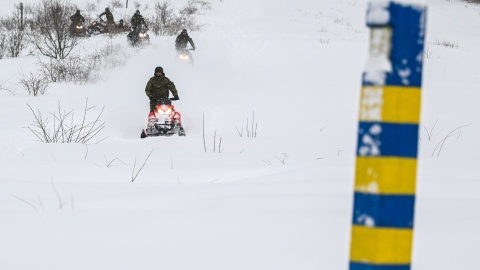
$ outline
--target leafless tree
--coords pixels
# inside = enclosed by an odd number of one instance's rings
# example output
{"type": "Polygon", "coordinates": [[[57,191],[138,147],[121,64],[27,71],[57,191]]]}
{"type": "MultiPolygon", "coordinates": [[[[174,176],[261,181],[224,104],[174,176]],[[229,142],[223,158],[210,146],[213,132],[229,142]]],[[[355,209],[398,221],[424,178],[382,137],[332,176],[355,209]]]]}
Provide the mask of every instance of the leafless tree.
{"type": "Polygon", "coordinates": [[[163,3],[157,2],[155,4],[155,9],[154,7],[155,15],[149,20],[153,21],[150,24],[153,31],[155,35],[168,35],[170,26],[175,17],[174,10],[170,1],[169,0],[161,2],[163,3]]]}
{"type": "Polygon", "coordinates": [[[42,55],[57,59],[65,59],[80,42],[82,38],[70,34],[69,28],[70,22],[69,17],[77,10],[66,0],[42,0],[41,4],[36,4],[33,8],[34,12],[32,22],[30,26],[29,38],[32,43],[38,49],[42,55]]]}
{"type": "Polygon", "coordinates": [[[3,58],[5,55],[6,49],[7,51],[7,44],[6,39],[7,41],[6,35],[2,33],[0,33],[0,59],[4,59],[3,58]]]}
{"type": "Polygon", "coordinates": [[[6,47],[8,54],[9,57],[18,57],[23,50],[25,49],[27,44],[24,31],[19,29],[20,28],[16,28],[15,30],[9,31],[6,37],[6,41],[7,47],[6,47]]]}
{"type": "Polygon", "coordinates": [[[169,36],[178,34],[181,30],[185,28],[191,30],[199,30],[200,26],[196,23],[195,19],[195,15],[198,10],[197,5],[202,4],[195,1],[189,1],[188,5],[177,12],[173,7],[172,3],[168,0],[163,1],[155,3],[155,15],[152,17],[147,17],[146,19],[154,34],[158,36],[159,35],[169,35],[169,36]]]}
{"type": "Polygon", "coordinates": [[[0,53],[2,57],[6,52],[8,57],[18,57],[23,50],[27,47],[27,40],[25,32],[23,28],[23,24],[20,12],[16,7],[11,16],[1,19],[1,26],[5,33],[0,36],[0,53]]]}

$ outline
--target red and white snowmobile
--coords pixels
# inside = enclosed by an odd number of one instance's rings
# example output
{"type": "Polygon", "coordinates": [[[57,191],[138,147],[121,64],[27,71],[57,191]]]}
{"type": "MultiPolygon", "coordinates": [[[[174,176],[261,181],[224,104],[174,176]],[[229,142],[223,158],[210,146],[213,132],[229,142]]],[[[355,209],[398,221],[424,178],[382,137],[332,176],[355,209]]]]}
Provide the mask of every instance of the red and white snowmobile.
{"type": "Polygon", "coordinates": [[[174,134],[178,134],[180,136],[186,136],[185,132],[181,122],[181,115],[179,112],[175,111],[170,99],[168,98],[166,99],[155,100],[157,103],[154,111],[150,112],[148,116],[148,121],[146,129],[142,130],[141,137],[142,138],[153,136],[170,136],[174,134]]]}

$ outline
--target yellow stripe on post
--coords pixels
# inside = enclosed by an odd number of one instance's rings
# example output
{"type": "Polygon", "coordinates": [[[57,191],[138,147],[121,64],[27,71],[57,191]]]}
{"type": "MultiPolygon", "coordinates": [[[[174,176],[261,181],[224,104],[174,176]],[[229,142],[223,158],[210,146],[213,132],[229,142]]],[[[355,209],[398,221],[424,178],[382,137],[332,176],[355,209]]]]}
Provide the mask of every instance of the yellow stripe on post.
{"type": "Polygon", "coordinates": [[[355,191],[367,193],[384,194],[404,194],[408,195],[415,194],[416,188],[416,177],[417,159],[410,158],[390,157],[357,157],[356,162],[356,172],[355,191]]]}
{"type": "Polygon", "coordinates": [[[360,112],[360,121],[378,121],[396,123],[409,123],[418,124],[420,118],[421,92],[419,87],[382,86],[364,86],[361,93],[360,112]]]}
{"type": "Polygon", "coordinates": [[[383,228],[379,228],[359,226],[354,225],[352,228],[352,241],[350,258],[352,262],[368,263],[375,264],[410,264],[411,260],[411,251],[413,235],[413,230],[407,229],[383,228]]]}

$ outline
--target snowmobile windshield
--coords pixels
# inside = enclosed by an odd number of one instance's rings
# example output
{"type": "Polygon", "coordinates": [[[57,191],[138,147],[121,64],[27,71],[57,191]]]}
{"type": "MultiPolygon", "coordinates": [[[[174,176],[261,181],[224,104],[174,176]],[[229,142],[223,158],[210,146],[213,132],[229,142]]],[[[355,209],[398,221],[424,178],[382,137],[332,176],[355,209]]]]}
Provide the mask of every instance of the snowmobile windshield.
{"type": "Polygon", "coordinates": [[[158,105],[170,105],[172,104],[170,98],[160,98],[162,99],[157,99],[155,100],[158,105]]]}

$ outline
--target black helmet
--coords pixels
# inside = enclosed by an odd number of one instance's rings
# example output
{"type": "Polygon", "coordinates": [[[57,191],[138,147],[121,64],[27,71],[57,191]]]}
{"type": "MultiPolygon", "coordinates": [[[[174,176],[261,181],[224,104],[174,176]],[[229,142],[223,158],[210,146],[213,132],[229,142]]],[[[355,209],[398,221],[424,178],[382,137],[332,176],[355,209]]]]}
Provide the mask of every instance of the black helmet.
{"type": "Polygon", "coordinates": [[[109,11],[109,10],[108,6],[106,9],[105,7],[105,11],[109,11]]]}
{"type": "Polygon", "coordinates": [[[161,66],[157,66],[155,69],[155,72],[153,73],[155,73],[159,72],[163,74],[163,68],[161,66]]]}
{"type": "Polygon", "coordinates": [[[183,29],[181,33],[183,34],[187,34],[187,29],[183,29]]]}
{"type": "Polygon", "coordinates": [[[80,14],[80,10],[76,10],[76,13],[79,14],[80,14]]]}
{"type": "Polygon", "coordinates": [[[138,10],[136,10],[135,14],[140,14],[140,11],[138,10]]]}

